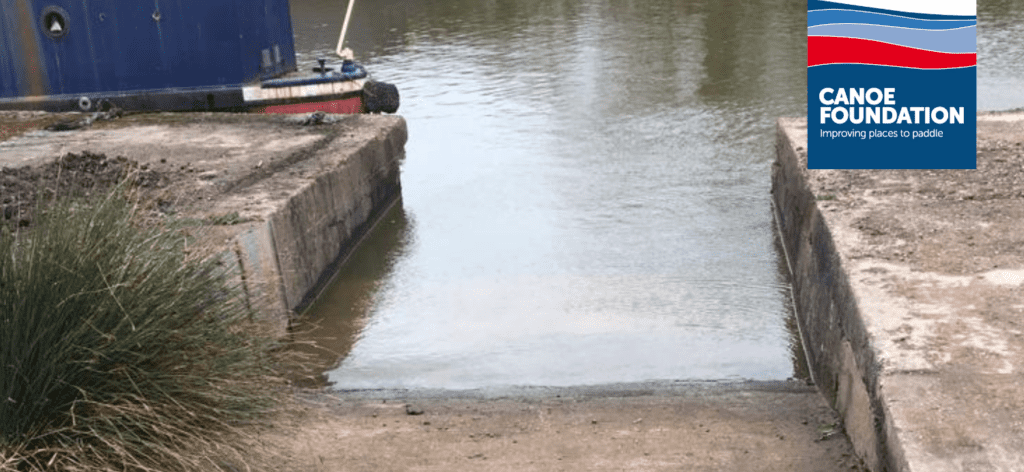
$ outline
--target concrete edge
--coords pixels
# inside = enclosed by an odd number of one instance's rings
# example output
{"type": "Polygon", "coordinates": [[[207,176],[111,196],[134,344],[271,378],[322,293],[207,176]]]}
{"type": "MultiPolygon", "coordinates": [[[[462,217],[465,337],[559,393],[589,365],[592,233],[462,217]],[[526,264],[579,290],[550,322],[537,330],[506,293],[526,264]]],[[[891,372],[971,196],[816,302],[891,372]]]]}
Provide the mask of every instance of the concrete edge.
{"type": "Polygon", "coordinates": [[[908,465],[889,413],[881,387],[881,368],[840,256],[813,194],[803,174],[807,161],[806,142],[790,132],[792,119],[780,118],[777,123],[776,160],[772,168],[772,194],[784,247],[790,264],[797,316],[811,372],[819,390],[839,413],[856,452],[872,471],[906,471],[908,465]]]}
{"type": "Polygon", "coordinates": [[[407,139],[407,126],[404,119],[398,117],[391,125],[384,126],[356,149],[343,148],[345,141],[337,137],[317,153],[328,156],[315,176],[296,189],[263,220],[246,224],[230,241],[228,249],[237,256],[241,282],[250,304],[262,320],[270,323],[272,331],[280,335],[285,333],[293,317],[311,303],[330,281],[338,266],[346,259],[377,221],[400,197],[399,165],[404,153],[404,145],[407,139]],[[332,162],[333,156],[344,156],[332,162]]]}
{"type": "Polygon", "coordinates": [[[724,380],[718,381],[654,380],[650,381],[574,386],[532,386],[510,385],[461,390],[443,389],[406,389],[402,388],[384,389],[355,389],[327,390],[328,394],[336,398],[365,400],[382,399],[472,399],[477,400],[567,398],[577,399],[596,398],[615,398],[649,396],[691,396],[712,395],[731,392],[763,392],[808,394],[817,390],[803,382],[790,380],[776,381],[724,380]]]}
{"type": "MultiPolygon", "coordinates": [[[[285,304],[289,309],[300,311],[312,301],[334,273],[330,269],[337,266],[351,251],[376,220],[400,195],[399,161],[407,138],[406,121],[400,120],[395,125],[384,129],[357,149],[335,167],[325,170],[295,194],[269,218],[270,225],[282,281],[285,304]]],[[[339,153],[347,151],[338,148],[336,141],[322,152],[339,153]]]]}

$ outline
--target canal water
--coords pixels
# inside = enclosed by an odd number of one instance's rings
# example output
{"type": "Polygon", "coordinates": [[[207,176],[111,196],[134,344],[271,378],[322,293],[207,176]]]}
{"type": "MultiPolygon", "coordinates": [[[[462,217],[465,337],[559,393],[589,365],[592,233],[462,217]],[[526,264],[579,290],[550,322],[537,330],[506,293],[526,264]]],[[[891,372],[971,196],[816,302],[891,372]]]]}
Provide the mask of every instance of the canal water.
{"type": "MultiPolygon", "coordinates": [[[[355,7],[347,43],[376,79],[398,84],[410,135],[402,168],[403,197],[338,272],[334,282],[309,310],[296,338],[317,345],[315,375],[337,388],[473,388],[509,385],[556,386],[678,379],[786,379],[801,370],[785,266],[774,229],[769,193],[775,117],[806,115],[806,5],[788,0],[713,1],[635,0],[360,0],[355,7]]],[[[1022,106],[1021,22],[1000,16],[1008,11],[1022,18],[1019,2],[993,2],[979,9],[979,106],[985,110],[1022,106]],[[997,50],[998,62],[985,54],[997,50]]],[[[307,68],[334,49],[346,1],[291,0],[300,63],[307,68]]]]}

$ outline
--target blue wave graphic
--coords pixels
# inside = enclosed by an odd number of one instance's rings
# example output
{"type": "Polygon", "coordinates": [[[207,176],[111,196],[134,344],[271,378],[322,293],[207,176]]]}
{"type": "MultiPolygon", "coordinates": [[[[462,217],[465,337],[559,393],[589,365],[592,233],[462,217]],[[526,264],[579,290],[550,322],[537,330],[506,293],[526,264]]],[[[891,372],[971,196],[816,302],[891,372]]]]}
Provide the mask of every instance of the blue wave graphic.
{"type": "Polygon", "coordinates": [[[855,38],[879,41],[887,43],[932,51],[950,53],[976,53],[976,26],[947,30],[924,30],[865,24],[829,24],[808,28],[808,36],[825,36],[855,38]]]}
{"type": "Polygon", "coordinates": [[[976,26],[976,20],[954,19],[956,20],[923,19],[901,16],[896,12],[889,14],[843,9],[845,10],[818,10],[808,11],[808,27],[813,27],[828,24],[871,24],[906,28],[940,30],[976,26]]]}
{"type": "Polygon", "coordinates": [[[820,0],[807,0],[808,7],[808,11],[825,10],[852,10],[864,12],[871,12],[919,19],[940,20],[963,20],[976,21],[976,15],[950,15],[919,13],[905,12],[894,10],[861,6],[820,0]]]}

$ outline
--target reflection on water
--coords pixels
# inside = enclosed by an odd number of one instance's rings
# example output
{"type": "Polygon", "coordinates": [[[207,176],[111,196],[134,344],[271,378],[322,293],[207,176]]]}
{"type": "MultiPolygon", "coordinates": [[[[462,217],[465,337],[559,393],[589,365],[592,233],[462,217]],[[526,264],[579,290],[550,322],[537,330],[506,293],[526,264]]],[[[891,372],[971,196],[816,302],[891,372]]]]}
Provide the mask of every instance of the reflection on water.
{"type": "Polygon", "coordinates": [[[306,319],[304,324],[296,328],[294,336],[298,343],[293,347],[296,351],[305,353],[311,361],[309,367],[313,371],[303,374],[316,379],[327,380],[323,372],[335,364],[351,350],[357,336],[365,326],[367,313],[371,310],[374,297],[391,275],[396,261],[403,256],[403,252],[413,234],[412,228],[400,200],[384,214],[368,236],[342,265],[332,279],[329,289],[325,290],[308,309],[306,313],[323,313],[315,319],[306,319]]]}
{"type": "MultiPolygon", "coordinates": [[[[338,388],[409,387],[468,388],[491,385],[565,385],[661,379],[785,378],[794,374],[789,289],[776,245],[768,193],[776,117],[806,114],[805,4],[783,0],[714,1],[470,0],[367,0],[357,3],[348,44],[378,79],[398,84],[411,134],[402,171],[403,201],[353,256],[326,295],[310,310],[314,340],[337,353],[322,357],[328,378],[338,388]]],[[[306,65],[333,49],[343,11],[334,1],[291,0],[298,48],[306,65]]],[[[1006,70],[983,58],[979,77],[997,77],[1006,70]]],[[[979,12],[982,36],[987,18],[979,12]]]]}
{"type": "Polygon", "coordinates": [[[1017,0],[978,0],[978,110],[1003,110],[1024,108],[1024,2],[1017,0]]]}

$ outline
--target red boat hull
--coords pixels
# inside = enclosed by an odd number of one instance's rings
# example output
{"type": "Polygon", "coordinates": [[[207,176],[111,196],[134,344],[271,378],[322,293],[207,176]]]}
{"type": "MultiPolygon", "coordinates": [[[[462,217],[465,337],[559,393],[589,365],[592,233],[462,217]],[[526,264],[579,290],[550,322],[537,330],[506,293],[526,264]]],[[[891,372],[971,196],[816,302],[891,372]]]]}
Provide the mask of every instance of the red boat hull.
{"type": "Polygon", "coordinates": [[[362,102],[359,96],[350,98],[335,100],[266,106],[256,111],[261,113],[276,114],[297,114],[310,113],[318,111],[334,114],[356,114],[362,112],[362,102]]]}

